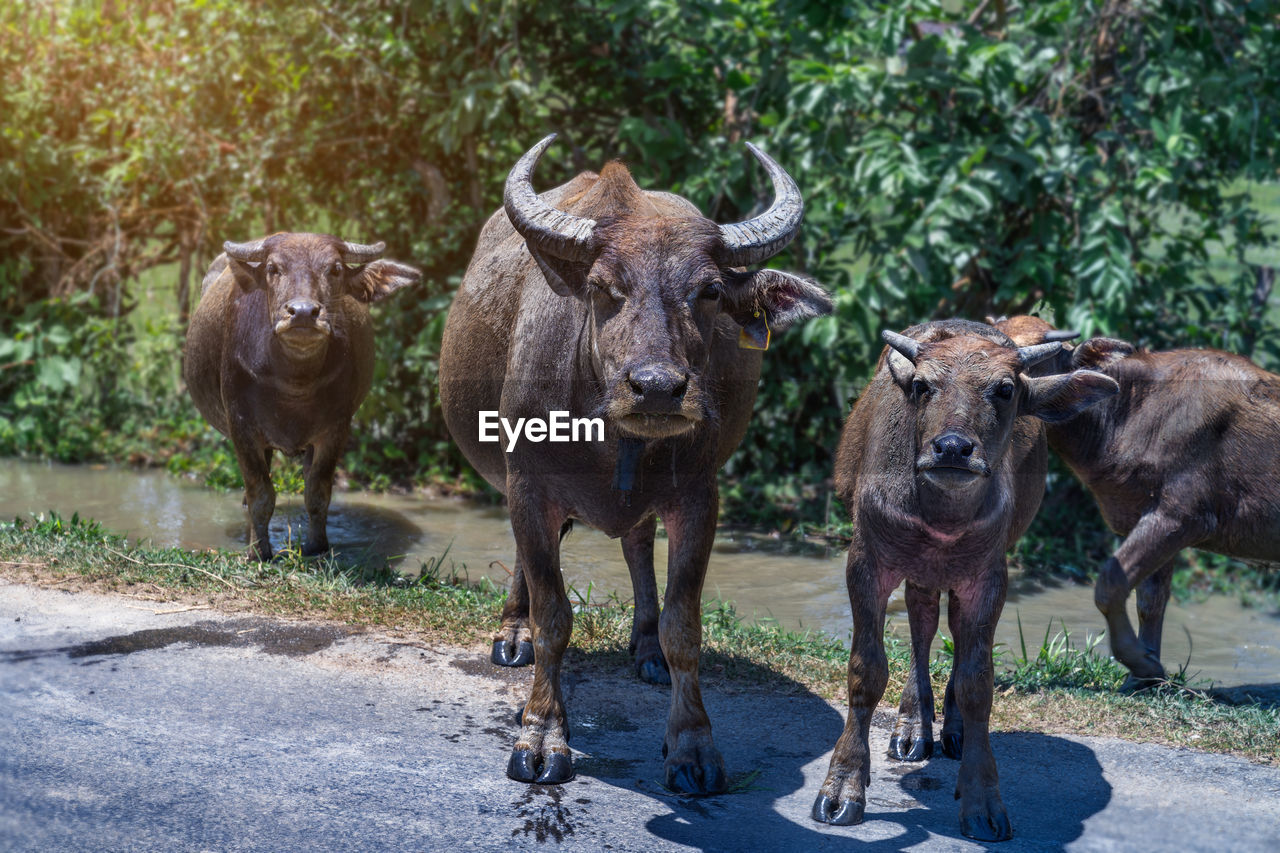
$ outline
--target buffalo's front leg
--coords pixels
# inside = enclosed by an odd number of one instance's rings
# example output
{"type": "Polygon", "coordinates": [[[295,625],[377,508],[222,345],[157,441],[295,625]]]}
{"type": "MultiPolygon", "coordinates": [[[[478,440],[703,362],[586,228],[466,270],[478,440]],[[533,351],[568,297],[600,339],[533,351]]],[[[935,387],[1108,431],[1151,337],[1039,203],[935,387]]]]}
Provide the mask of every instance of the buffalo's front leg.
{"type": "Polygon", "coordinates": [[[564,519],[535,491],[509,478],[508,493],[518,554],[528,588],[534,652],[534,677],[530,696],[522,714],[522,727],[508,764],[507,775],[516,781],[555,784],[567,781],[574,775],[568,740],[568,721],[561,691],[561,666],[572,628],[572,612],[560,571],[558,529],[564,519]]]}
{"type": "Polygon", "coordinates": [[[273,554],[269,531],[269,523],[275,509],[276,495],[270,472],[272,449],[264,447],[245,431],[236,429],[236,420],[232,418],[232,441],[245,485],[245,504],[250,523],[249,545],[247,553],[250,558],[265,561],[272,560],[273,554]]]}
{"type": "Polygon", "coordinates": [[[994,631],[1004,602],[1006,583],[1003,565],[990,570],[985,577],[954,590],[949,600],[949,622],[955,642],[954,693],[964,724],[963,748],[955,795],[961,801],[960,816],[962,834],[983,841],[1002,841],[1012,837],[1012,828],[999,791],[997,769],[989,738],[989,721],[993,695],[993,666],[992,655],[994,631]]]}
{"type": "Polygon", "coordinates": [[[1129,593],[1137,586],[1166,566],[1181,549],[1197,541],[1203,534],[1203,528],[1189,521],[1176,519],[1158,511],[1143,516],[1111,558],[1102,566],[1095,588],[1095,603],[1106,619],[1113,654],[1132,673],[1124,688],[1131,689],[1164,678],[1165,674],[1157,653],[1141,641],[1135,633],[1126,611],[1126,603],[1129,593]]]}
{"type": "Polygon", "coordinates": [[[656,523],[656,517],[650,517],[639,524],[622,538],[623,551],[632,581],[635,606],[630,649],[635,658],[636,673],[640,679],[653,684],[671,684],[671,679],[658,637],[659,616],[653,553],[656,523]]]}
{"type": "Polygon", "coordinates": [[[304,502],[308,515],[308,531],[302,550],[303,556],[314,556],[325,553],[330,549],[327,534],[327,516],[331,498],[333,479],[339,457],[346,444],[347,435],[345,430],[332,440],[308,447],[304,460],[304,502]]]}
{"type": "Polygon", "coordinates": [[[933,751],[933,724],[935,717],[934,701],[929,670],[929,656],[932,640],[937,631],[939,616],[939,591],[922,588],[908,581],[905,596],[910,628],[911,650],[910,672],[902,694],[898,716],[887,752],[890,758],[905,761],[922,761],[930,757],[933,751]]]}
{"type": "Polygon", "coordinates": [[[1138,635],[1143,646],[1159,660],[1161,649],[1163,620],[1171,592],[1173,565],[1171,561],[1140,582],[1137,588],[1137,609],[1139,621],[1138,635]]]}
{"type": "Polygon", "coordinates": [[[811,816],[817,822],[839,825],[862,823],[866,802],[866,788],[870,781],[869,732],[874,711],[886,688],[888,677],[888,665],[883,643],[884,617],[888,596],[896,582],[893,578],[878,578],[876,568],[866,556],[857,532],[849,553],[846,575],[853,619],[852,644],[848,667],[849,714],[843,731],[836,743],[828,773],[813,804],[811,816]]]}
{"type": "Polygon", "coordinates": [[[508,594],[502,610],[500,627],[493,636],[493,643],[490,660],[497,665],[513,667],[526,666],[534,662],[533,634],[529,622],[529,595],[520,555],[517,553],[515,568],[508,594]]]}
{"type": "Polygon", "coordinates": [[[718,507],[718,494],[713,481],[685,497],[680,506],[663,517],[669,540],[669,567],[664,606],[659,621],[659,640],[669,668],[672,687],[672,701],[663,749],[665,758],[665,784],[671,790],[692,794],[715,794],[728,788],[722,756],[712,740],[711,726],[702,701],[698,677],[701,636],[701,592],[713,541],[718,507]]]}

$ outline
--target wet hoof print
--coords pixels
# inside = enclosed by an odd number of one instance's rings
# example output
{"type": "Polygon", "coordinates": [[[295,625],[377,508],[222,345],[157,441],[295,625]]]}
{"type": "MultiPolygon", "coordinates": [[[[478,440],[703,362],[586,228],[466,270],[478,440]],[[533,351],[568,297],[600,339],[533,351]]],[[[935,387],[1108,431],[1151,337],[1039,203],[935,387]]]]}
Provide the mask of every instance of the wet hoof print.
{"type": "Polygon", "coordinates": [[[494,640],[491,653],[491,661],[497,665],[511,667],[521,667],[531,665],[534,661],[534,649],[531,641],[523,640],[518,642],[505,639],[494,640]]]}
{"type": "Polygon", "coordinates": [[[534,784],[560,784],[572,780],[575,775],[571,755],[554,751],[544,758],[532,749],[516,748],[512,753],[508,763],[507,776],[516,781],[534,784]]]}
{"type": "Polygon", "coordinates": [[[660,655],[655,658],[650,658],[636,661],[636,673],[640,680],[655,685],[671,685],[671,679],[665,659],[660,655]]]}
{"type": "Polygon", "coordinates": [[[912,738],[908,736],[901,737],[895,734],[889,739],[888,758],[906,762],[920,762],[928,759],[933,755],[934,743],[931,738],[912,738]]]}
{"type": "Polygon", "coordinates": [[[811,813],[812,820],[821,823],[839,826],[847,826],[859,824],[864,820],[865,803],[854,800],[842,802],[825,794],[819,794],[814,803],[811,813]]]}

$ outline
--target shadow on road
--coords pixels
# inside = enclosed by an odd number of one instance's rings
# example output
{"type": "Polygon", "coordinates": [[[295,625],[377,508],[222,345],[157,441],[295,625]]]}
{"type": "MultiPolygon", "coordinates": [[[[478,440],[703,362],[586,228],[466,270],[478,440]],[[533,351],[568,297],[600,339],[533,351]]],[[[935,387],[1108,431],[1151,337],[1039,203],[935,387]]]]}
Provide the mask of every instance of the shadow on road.
{"type": "MultiPolygon", "coordinates": [[[[579,779],[589,778],[652,800],[646,830],[668,842],[703,850],[838,850],[860,839],[869,850],[900,850],[939,837],[960,841],[958,805],[953,796],[959,763],[940,756],[919,765],[890,762],[885,756],[891,715],[879,713],[872,731],[873,775],[864,825],[830,828],[813,822],[808,812],[827,769],[830,752],[843,727],[843,716],[816,694],[762,666],[750,676],[764,687],[704,684],[705,699],[718,746],[724,755],[733,793],[705,798],[680,797],[663,788],[662,742],[670,690],[638,683],[623,667],[580,654],[566,669],[566,689],[579,779]]],[[[1081,837],[1086,821],[1109,803],[1112,790],[1091,750],[1064,738],[1028,733],[993,733],[992,740],[1000,771],[1003,794],[1018,840],[1058,847],[1081,837]]],[[[556,788],[533,789],[517,803],[535,818],[564,813],[556,788]]],[[[704,655],[704,669],[715,669],[717,655],[704,655]]]]}

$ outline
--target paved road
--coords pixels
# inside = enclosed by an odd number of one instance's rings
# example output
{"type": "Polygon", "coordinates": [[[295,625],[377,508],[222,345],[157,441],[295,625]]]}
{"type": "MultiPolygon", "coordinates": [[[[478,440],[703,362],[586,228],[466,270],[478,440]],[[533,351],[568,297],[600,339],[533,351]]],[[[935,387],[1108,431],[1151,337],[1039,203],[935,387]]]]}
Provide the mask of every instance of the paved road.
{"type": "MultiPolygon", "coordinates": [[[[536,788],[509,781],[502,775],[529,673],[492,668],[482,647],[460,650],[332,626],[197,611],[156,615],[170,606],[131,598],[45,590],[0,582],[0,849],[21,851],[570,850],[657,851],[980,850],[959,835],[953,791],[957,764],[943,758],[911,767],[876,759],[866,824],[836,829],[812,823],[807,814],[842,724],[842,710],[799,688],[791,696],[709,690],[705,699],[732,777],[745,783],[739,793],[701,800],[678,799],[662,790],[660,744],[669,694],[618,671],[587,677],[572,666],[566,682],[579,775],[564,786],[536,788]]],[[[1280,850],[1280,771],[1235,759],[1110,739],[1011,733],[992,736],[1016,837],[998,850],[1280,850]]],[[[888,736],[886,713],[873,733],[873,752],[882,756],[888,736]]]]}

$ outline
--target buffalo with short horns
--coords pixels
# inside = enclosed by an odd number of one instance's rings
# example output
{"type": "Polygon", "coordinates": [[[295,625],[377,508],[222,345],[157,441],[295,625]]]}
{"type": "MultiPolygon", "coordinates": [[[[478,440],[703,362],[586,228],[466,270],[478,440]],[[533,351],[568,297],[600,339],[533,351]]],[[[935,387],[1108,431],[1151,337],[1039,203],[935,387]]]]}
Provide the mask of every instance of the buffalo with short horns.
{"type": "MultiPolygon", "coordinates": [[[[1048,425],[1047,442],[1092,493],[1108,526],[1125,539],[1099,570],[1094,601],[1105,617],[1113,655],[1131,671],[1123,689],[1137,689],[1165,679],[1160,657],[1163,617],[1170,596],[1174,559],[1183,548],[1192,547],[1260,563],[1280,564],[1280,378],[1241,356],[1212,349],[1182,349],[1151,353],[1116,339],[1097,337],[1069,347],[1037,368],[1047,375],[1085,368],[1101,372],[1118,382],[1121,393],[1065,423],[1048,425]],[[1136,635],[1126,611],[1128,596],[1136,587],[1139,629],[1136,635]]],[[[1076,338],[1077,332],[1058,330],[1039,318],[1022,315],[1000,320],[997,325],[1017,341],[1029,344],[1076,338]]]]}
{"type": "Polygon", "coordinates": [[[245,499],[250,522],[249,555],[266,561],[273,556],[268,527],[276,501],[269,470],[273,450],[303,458],[306,508],[310,522],[302,553],[312,555],[328,551],[326,522],[335,466],[346,446],[352,417],[371,387],[374,361],[374,340],[368,305],[421,278],[417,269],[379,258],[385,244],[355,245],[325,234],[279,233],[251,243],[226,243],[203,280],[201,301],[187,331],[183,376],[197,408],[216,429],[231,438],[245,485],[245,499]]]}
{"type": "Polygon", "coordinates": [[[1029,369],[1061,348],[1058,342],[1017,349],[1006,335],[986,325],[950,319],[913,327],[900,334],[884,332],[887,347],[875,374],[847,418],[837,453],[834,481],[854,524],[845,577],[854,621],[848,673],[850,714],[811,812],[817,822],[847,825],[863,821],[870,772],[869,729],[889,674],[882,636],[888,595],[904,580],[911,639],[911,668],[889,749],[891,759],[920,760],[932,754],[934,707],[928,664],[931,641],[938,628],[940,592],[949,592],[948,616],[955,646],[953,670],[944,699],[943,751],[961,761],[956,790],[963,834],[986,841],[1011,838],[1011,824],[1001,798],[988,730],[993,686],[992,640],[1007,588],[1006,550],[1022,535],[1036,513],[1044,490],[1047,454],[1040,421],[1062,420],[1116,391],[1114,380],[1086,370],[1045,378],[1031,377],[1029,369]]]}
{"type": "Polygon", "coordinates": [[[672,701],[664,745],[666,783],[677,792],[708,793],[726,789],[726,775],[699,692],[700,598],[718,514],[717,470],[742,439],[753,406],[761,353],[739,345],[763,346],[772,332],[831,309],[828,294],[811,280],[781,271],[744,269],[776,255],[797,234],[802,214],[801,192],[781,167],[754,147],[749,148],[772,178],[775,198],[768,210],[745,222],[717,226],[679,195],[641,190],[623,165],[615,162],[538,196],[530,175],[554,135],[537,144],[510,170],[502,209],[487,222],[446,324],[440,366],[442,404],[450,433],[480,474],[507,496],[517,549],[516,572],[493,655],[500,664],[535,660],[533,687],[506,773],[523,782],[557,783],[573,776],[559,671],[574,619],[560,571],[559,533],[574,518],[621,539],[636,598],[633,646],[641,674],[653,680],[671,679],[672,701]],[[493,410],[512,423],[560,411],[604,421],[604,441],[570,443],[484,442],[479,436],[479,412],[493,410]],[[660,617],[653,564],[655,522],[661,516],[669,539],[669,571],[660,617]]]}

